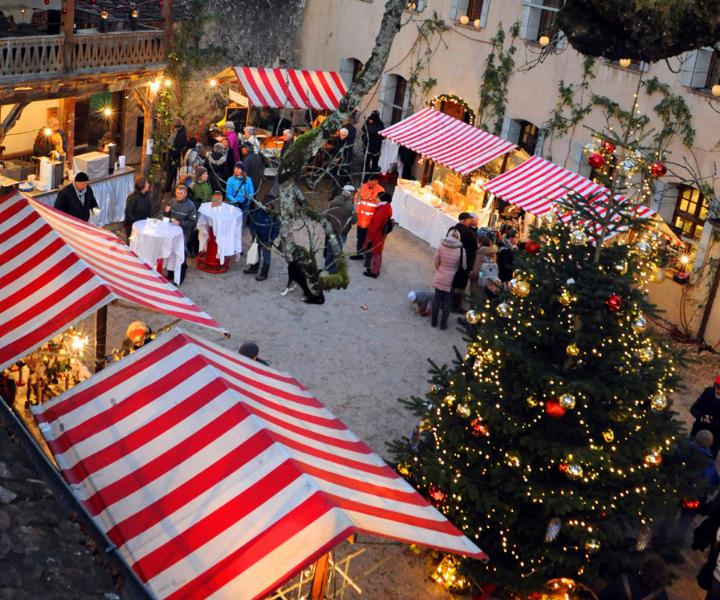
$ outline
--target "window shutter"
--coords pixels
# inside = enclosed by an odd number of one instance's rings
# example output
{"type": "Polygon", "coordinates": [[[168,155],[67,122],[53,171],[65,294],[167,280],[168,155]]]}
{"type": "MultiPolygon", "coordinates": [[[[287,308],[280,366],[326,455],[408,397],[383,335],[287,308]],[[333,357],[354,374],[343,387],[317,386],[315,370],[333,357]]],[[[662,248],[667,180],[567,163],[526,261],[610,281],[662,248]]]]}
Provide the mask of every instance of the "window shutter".
{"type": "Polygon", "coordinates": [[[455,20],[459,19],[459,0],[452,0],[451,7],[450,15],[450,19],[455,20]]]}
{"type": "Polygon", "coordinates": [[[690,86],[694,88],[700,88],[702,89],[706,87],[711,63],[712,62],[713,50],[710,48],[701,48],[696,51],[696,57],[690,86]]]}
{"type": "Polygon", "coordinates": [[[585,177],[589,177],[592,170],[585,157],[583,151],[584,145],[576,142],[574,145],[572,170],[585,177]]]}
{"type": "Polygon", "coordinates": [[[678,192],[676,186],[663,181],[656,181],[653,196],[651,202],[651,208],[657,212],[666,222],[671,225],[678,196],[678,192]]]}
{"type": "Polygon", "coordinates": [[[486,26],[489,8],[490,2],[492,0],[483,0],[481,11],[480,20],[480,26],[484,27],[486,26]]]}
{"type": "Polygon", "coordinates": [[[539,129],[538,132],[534,155],[542,157],[543,155],[543,148],[545,140],[545,132],[543,129],[539,129]]]}
{"type": "Polygon", "coordinates": [[[351,59],[341,59],[340,66],[340,75],[345,84],[349,88],[352,83],[354,67],[353,60],[351,59]]]}
{"type": "Polygon", "coordinates": [[[650,67],[649,63],[645,61],[640,61],[639,65],[639,69],[641,72],[645,72],[649,71],[650,67]]]}
{"type": "Polygon", "coordinates": [[[409,108],[411,93],[411,86],[407,85],[405,89],[405,92],[402,105],[402,118],[406,118],[409,108]]]}
{"type": "Polygon", "coordinates": [[[509,140],[510,130],[512,121],[508,116],[504,116],[502,120],[502,124],[500,136],[505,139],[509,140]]]}
{"type": "Polygon", "coordinates": [[[510,119],[510,123],[508,135],[507,140],[513,143],[517,144],[519,141],[521,130],[521,125],[519,121],[514,120],[510,119]]]}
{"type": "Polygon", "coordinates": [[[392,101],[394,97],[395,89],[395,78],[391,75],[385,74],[382,78],[380,86],[380,91],[379,95],[380,103],[381,120],[385,123],[390,123],[392,112],[392,101]]]}
{"type": "Polygon", "coordinates": [[[531,2],[529,2],[524,5],[520,31],[520,36],[521,38],[533,41],[537,40],[538,36],[541,17],[541,8],[539,8],[531,2]]]}

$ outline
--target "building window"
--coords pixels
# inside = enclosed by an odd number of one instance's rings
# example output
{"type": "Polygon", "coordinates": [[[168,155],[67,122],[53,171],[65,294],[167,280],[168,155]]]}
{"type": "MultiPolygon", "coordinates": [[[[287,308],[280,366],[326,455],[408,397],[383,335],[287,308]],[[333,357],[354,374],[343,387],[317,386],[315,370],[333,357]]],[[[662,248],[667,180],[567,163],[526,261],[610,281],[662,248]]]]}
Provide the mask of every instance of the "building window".
{"type": "Polygon", "coordinates": [[[477,28],[485,27],[489,8],[490,0],[453,0],[451,10],[451,18],[457,21],[461,21],[465,24],[471,25],[477,28]]]}
{"type": "Polygon", "coordinates": [[[708,213],[708,203],[697,188],[689,186],[678,186],[677,199],[672,224],[683,237],[693,240],[700,240],[704,226],[708,213]]]}
{"type": "Polygon", "coordinates": [[[409,98],[407,83],[406,79],[399,75],[386,75],[383,79],[381,85],[380,103],[381,105],[381,118],[386,126],[393,124],[403,119],[407,110],[409,98]]]}
{"type": "Polygon", "coordinates": [[[720,58],[717,51],[710,48],[702,48],[688,53],[681,66],[681,77],[683,85],[697,89],[711,89],[713,85],[720,84],[720,58]]]}
{"type": "Polygon", "coordinates": [[[557,11],[562,7],[563,0],[525,0],[521,25],[520,37],[527,40],[534,41],[538,41],[542,36],[546,36],[552,39],[557,32],[555,23],[557,11]]]}
{"type": "Polygon", "coordinates": [[[356,78],[363,66],[363,63],[359,60],[355,58],[347,58],[341,60],[340,69],[340,75],[347,87],[349,87],[356,78]]]}
{"type": "Polygon", "coordinates": [[[535,152],[538,139],[538,128],[533,124],[527,121],[520,121],[520,129],[519,133],[518,146],[527,152],[528,154],[533,155],[535,152]]]}

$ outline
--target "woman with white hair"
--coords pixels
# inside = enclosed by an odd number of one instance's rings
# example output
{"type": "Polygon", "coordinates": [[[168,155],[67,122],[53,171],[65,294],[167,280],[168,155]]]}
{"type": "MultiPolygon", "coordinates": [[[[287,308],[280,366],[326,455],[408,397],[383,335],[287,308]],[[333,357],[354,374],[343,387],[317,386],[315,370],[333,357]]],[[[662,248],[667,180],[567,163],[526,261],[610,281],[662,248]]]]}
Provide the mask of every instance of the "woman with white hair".
{"type": "Polygon", "coordinates": [[[254,126],[246,126],[243,131],[243,141],[252,144],[255,152],[259,154],[261,146],[260,142],[256,135],[254,126]]]}
{"type": "Polygon", "coordinates": [[[227,140],[233,156],[232,164],[240,160],[239,139],[235,129],[235,124],[231,121],[227,121],[223,127],[223,132],[224,136],[227,140]]]}

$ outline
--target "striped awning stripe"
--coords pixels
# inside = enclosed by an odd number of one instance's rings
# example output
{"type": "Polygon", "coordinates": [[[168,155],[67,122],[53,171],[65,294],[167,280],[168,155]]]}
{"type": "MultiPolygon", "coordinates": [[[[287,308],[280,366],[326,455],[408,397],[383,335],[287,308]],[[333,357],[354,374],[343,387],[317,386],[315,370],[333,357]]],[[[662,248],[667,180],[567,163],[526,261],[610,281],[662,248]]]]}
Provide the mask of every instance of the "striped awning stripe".
{"type": "Polygon", "coordinates": [[[293,378],[176,328],[49,403],[32,408],[37,422],[71,488],[130,565],[158,598],[258,599],[345,538],[357,531],[485,559],[485,555],[293,378]]]}
{"type": "Polygon", "coordinates": [[[335,110],[348,89],[338,72],[326,71],[252,67],[232,67],[252,106],[278,108],[326,110],[335,110]]]}
{"type": "Polygon", "coordinates": [[[0,368],[3,368],[32,351],[59,332],[117,298],[127,300],[143,307],[222,331],[222,327],[145,262],[140,259],[114,235],[107,231],[71,217],[15,192],[0,200],[0,321],[3,325],[0,335],[0,368]]]}
{"type": "Polygon", "coordinates": [[[504,139],[477,128],[431,108],[427,108],[381,131],[381,135],[461,174],[469,174],[498,157],[514,150],[516,145],[504,139]]]}
{"type": "Polygon", "coordinates": [[[553,210],[555,202],[573,191],[587,198],[591,198],[608,190],[604,186],[537,156],[532,156],[525,162],[485,183],[482,187],[507,202],[518,206],[536,215],[541,216],[553,210]]]}

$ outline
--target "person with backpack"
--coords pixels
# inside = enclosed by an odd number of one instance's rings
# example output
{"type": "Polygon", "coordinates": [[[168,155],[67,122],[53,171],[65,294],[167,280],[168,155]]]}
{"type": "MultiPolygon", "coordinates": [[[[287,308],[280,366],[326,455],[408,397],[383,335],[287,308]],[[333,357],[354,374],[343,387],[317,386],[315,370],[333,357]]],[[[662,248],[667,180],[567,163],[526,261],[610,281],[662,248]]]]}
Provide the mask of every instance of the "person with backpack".
{"type": "Polygon", "coordinates": [[[382,254],[386,237],[393,230],[392,211],[391,203],[393,198],[386,192],[382,192],[378,197],[378,203],[368,227],[366,239],[365,252],[365,270],[362,275],[373,278],[377,278],[380,273],[382,261],[382,254]]]}
{"type": "Polygon", "coordinates": [[[598,596],[598,600],[667,600],[668,596],[665,587],[669,578],[669,571],[664,561],[658,555],[649,554],[645,559],[639,572],[622,575],[605,588],[598,596]]]}

